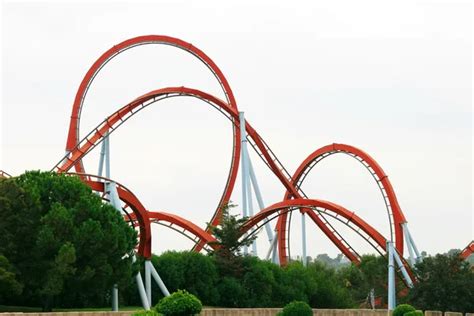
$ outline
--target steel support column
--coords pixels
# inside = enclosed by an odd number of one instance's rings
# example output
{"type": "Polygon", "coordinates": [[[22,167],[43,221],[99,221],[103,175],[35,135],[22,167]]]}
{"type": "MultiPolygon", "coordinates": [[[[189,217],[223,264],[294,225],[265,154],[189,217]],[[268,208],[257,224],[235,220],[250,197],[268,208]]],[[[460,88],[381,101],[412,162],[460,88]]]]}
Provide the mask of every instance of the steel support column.
{"type": "Polygon", "coordinates": [[[396,250],[397,249],[392,249],[393,251],[394,258],[399,268],[402,273],[402,275],[405,280],[408,287],[411,288],[413,287],[413,282],[407,271],[400,258],[396,250]]]}
{"type": "Polygon", "coordinates": [[[114,284],[112,290],[112,311],[117,311],[119,310],[118,293],[118,288],[117,284],[114,284]]]}
{"type": "Polygon", "coordinates": [[[170,294],[167,288],[162,280],[159,275],[155,268],[151,262],[152,261],[148,261],[149,268],[151,272],[151,274],[155,280],[155,281],[159,287],[164,296],[169,296],[170,294]]]}
{"type": "Polygon", "coordinates": [[[392,310],[394,309],[396,305],[395,288],[395,281],[394,260],[394,255],[393,242],[389,241],[387,241],[388,259],[388,310],[392,310]]]}
{"type": "Polygon", "coordinates": [[[151,263],[150,260],[145,260],[144,269],[145,267],[145,288],[147,296],[147,299],[150,305],[151,307],[152,305],[152,292],[151,275],[151,271],[150,267],[151,263]]]}
{"type": "Polygon", "coordinates": [[[307,261],[306,236],[306,232],[305,213],[303,212],[301,212],[301,216],[302,234],[302,262],[304,266],[307,266],[307,261]]]}
{"type": "MultiPolygon", "coordinates": [[[[243,217],[248,217],[247,206],[247,183],[248,185],[247,177],[248,173],[247,172],[247,158],[246,160],[247,151],[245,150],[247,142],[245,126],[245,121],[244,112],[239,112],[240,129],[241,143],[241,163],[242,185],[242,212],[243,217]]],[[[247,246],[243,246],[243,251],[244,255],[248,254],[247,246]]]]}
{"type": "MultiPolygon", "coordinates": [[[[256,175],[250,157],[248,160],[250,178],[254,191],[260,210],[263,210],[265,207],[260,189],[258,183],[256,175]]],[[[270,225],[271,224],[267,223],[266,222],[265,227],[270,245],[271,243],[272,245],[274,236],[270,225]]]]}

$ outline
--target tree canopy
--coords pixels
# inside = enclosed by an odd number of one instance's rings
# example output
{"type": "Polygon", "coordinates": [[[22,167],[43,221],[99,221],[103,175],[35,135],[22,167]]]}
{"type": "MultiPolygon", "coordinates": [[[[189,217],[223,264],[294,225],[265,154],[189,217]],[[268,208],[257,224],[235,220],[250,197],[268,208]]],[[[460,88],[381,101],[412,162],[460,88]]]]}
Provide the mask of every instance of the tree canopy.
{"type": "Polygon", "coordinates": [[[131,255],[136,244],[136,233],[113,207],[102,202],[99,196],[93,193],[79,178],[47,172],[28,172],[18,177],[0,180],[0,259],[0,274],[14,273],[15,277],[8,275],[8,282],[18,282],[20,295],[8,298],[0,295],[3,304],[10,303],[25,305],[40,305],[47,311],[56,305],[81,307],[90,304],[103,304],[107,299],[107,294],[114,283],[121,285],[128,283],[131,276],[131,255]]]}
{"type": "Polygon", "coordinates": [[[418,280],[413,289],[410,290],[408,298],[409,302],[419,309],[428,310],[450,311],[461,312],[470,312],[474,311],[474,272],[470,267],[468,262],[461,259],[458,251],[447,254],[427,257],[421,262],[416,265],[415,270],[418,280]]]}

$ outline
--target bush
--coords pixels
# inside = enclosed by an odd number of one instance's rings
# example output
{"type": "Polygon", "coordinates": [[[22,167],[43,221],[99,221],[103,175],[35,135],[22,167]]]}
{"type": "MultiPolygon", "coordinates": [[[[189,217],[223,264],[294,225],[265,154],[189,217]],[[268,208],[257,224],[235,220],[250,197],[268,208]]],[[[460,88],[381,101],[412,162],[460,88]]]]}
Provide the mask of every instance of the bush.
{"type": "Polygon", "coordinates": [[[305,302],[301,301],[293,301],[285,306],[282,311],[278,314],[281,316],[312,316],[313,314],[311,307],[305,302]]]}
{"type": "Polygon", "coordinates": [[[422,316],[424,315],[422,311],[418,310],[414,311],[411,311],[404,314],[404,316],[422,316]]]}
{"type": "Polygon", "coordinates": [[[184,290],[178,290],[169,296],[162,298],[155,308],[157,312],[166,316],[185,316],[194,315],[200,313],[202,309],[202,305],[200,300],[198,298],[184,290]]]}
{"type": "MultiPolygon", "coordinates": [[[[404,313],[412,312],[416,311],[414,307],[408,304],[399,304],[394,310],[392,316],[403,316],[406,314],[404,313]]],[[[416,315],[411,315],[414,316],[416,315]]]]}
{"type": "Polygon", "coordinates": [[[153,310],[141,310],[133,313],[132,316],[158,316],[157,312],[153,310]]]}

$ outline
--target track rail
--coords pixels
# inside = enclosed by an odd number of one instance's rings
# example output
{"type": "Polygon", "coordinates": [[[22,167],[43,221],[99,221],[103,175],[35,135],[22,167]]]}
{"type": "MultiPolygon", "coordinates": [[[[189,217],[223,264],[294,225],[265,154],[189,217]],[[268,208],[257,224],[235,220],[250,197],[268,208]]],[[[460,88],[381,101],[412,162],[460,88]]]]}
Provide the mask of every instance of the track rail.
{"type": "Polygon", "coordinates": [[[0,178],[8,178],[12,177],[10,174],[2,170],[0,170],[0,178]]]}
{"type": "MultiPolygon", "coordinates": [[[[171,87],[156,90],[141,96],[112,114],[101,123],[85,137],[70,151],[66,155],[53,169],[58,172],[66,172],[78,164],[79,161],[94,148],[108,135],[112,133],[127,120],[135,114],[148,106],[166,98],[174,96],[191,96],[202,100],[218,109],[229,118],[237,130],[240,128],[238,117],[238,111],[230,106],[225,102],[216,97],[199,90],[183,87],[171,87]]],[[[301,189],[297,190],[292,183],[291,177],[273,152],[256,131],[247,121],[246,124],[247,138],[259,156],[267,165],[288,191],[294,196],[298,198],[302,198],[301,189]]],[[[350,246],[337,232],[324,217],[322,213],[310,216],[310,217],[334,244],[351,260],[357,262],[358,260],[350,246]]],[[[216,212],[211,221],[211,225],[217,225],[219,221],[219,212],[216,212]]],[[[226,188],[226,191],[231,193],[234,186],[226,188]]],[[[198,251],[202,248],[203,243],[199,243],[198,251]]],[[[310,210],[303,210],[309,212],[313,212],[310,210]]]]}
{"type": "MultiPolygon", "coordinates": [[[[128,39],[114,46],[102,54],[92,65],[82,80],[75,97],[72,109],[66,145],[66,152],[69,152],[76,148],[80,141],[80,120],[82,110],[86,96],[95,78],[106,64],[120,54],[132,48],[147,45],[165,45],[175,47],[184,51],[194,56],[207,67],[217,80],[224,94],[229,107],[237,110],[237,104],[232,90],[225,76],[215,62],[201,50],[191,44],[180,39],[168,36],[158,35],[146,35],[128,39]]],[[[220,215],[220,206],[228,203],[230,199],[233,187],[235,183],[238,171],[240,155],[240,133],[233,127],[233,134],[232,159],[226,185],[212,218],[210,222],[213,224],[220,215]]],[[[79,159],[74,166],[76,172],[85,173],[83,162],[79,159]]],[[[203,246],[200,242],[197,246],[198,250],[203,246]]]]}
{"type": "MultiPolygon", "coordinates": [[[[367,153],[353,146],[335,143],[320,148],[315,151],[304,160],[298,168],[293,177],[293,184],[300,190],[306,177],[315,166],[324,159],[338,153],[342,153],[351,156],[360,162],[370,173],[376,182],[381,192],[385,204],[389,222],[391,241],[395,240],[395,244],[398,252],[403,254],[404,238],[401,224],[406,222],[405,217],[400,207],[389,178],[377,162],[367,153]]],[[[279,238],[278,242],[280,262],[286,262],[288,257],[288,235],[291,223],[288,219],[288,214],[284,214],[278,218],[277,229],[279,238]]],[[[284,201],[294,197],[289,190],[285,194],[284,201]]]]}
{"type": "MultiPolygon", "coordinates": [[[[341,206],[331,202],[315,199],[299,199],[286,200],[272,205],[259,212],[245,223],[242,229],[242,236],[247,233],[244,238],[248,238],[253,235],[268,222],[283,215],[296,210],[305,209],[310,209],[315,211],[306,213],[310,216],[316,216],[316,212],[323,213],[332,217],[347,225],[358,232],[362,237],[366,236],[365,240],[382,256],[387,256],[386,249],[387,239],[381,235],[378,231],[356,214],[341,206]]],[[[408,263],[403,256],[399,254],[400,258],[411,279],[415,281],[415,277],[408,263]]]]}
{"type": "Polygon", "coordinates": [[[73,176],[77,176],[94,191],[102,193],[102,199],[108,193],[106,189],[106,183],[115,183],[120,200],[126,205],[125,210],[131,209],[135,217],[139,224],[139,239],[138,254],[146,258],[151,258],[151,230],[150,221],[147,210],[136,196],[127,188],[123,185],[113,180],[95,175],[89,174],[68,172],[67,175],[73,176]]]}
{"type": "Polygon", "coordinates": [[[474,252],[474,241],[472,241],[461,251],[460,256],[463,260],[464,260],[468,259],[474,252]]]}

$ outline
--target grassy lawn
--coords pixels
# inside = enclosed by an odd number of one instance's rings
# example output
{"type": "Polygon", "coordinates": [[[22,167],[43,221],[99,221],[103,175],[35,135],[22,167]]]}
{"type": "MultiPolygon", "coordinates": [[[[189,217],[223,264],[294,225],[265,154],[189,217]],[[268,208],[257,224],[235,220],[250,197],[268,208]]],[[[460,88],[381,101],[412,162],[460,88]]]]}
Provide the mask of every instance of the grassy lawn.
{"type": "MultiPolygon", "coordinates": [[[[35,307],[13,306],[8,306],[0,305],[0,312],[23,312],[27,313],[40,312],[42,311],[40,307],[35,307]]],[[[111,311],[111,307],[99,307],[97,308],[77,308],[63,309],[57,308],[59,309],[53,309],[53,312],[69,312],[92,311],[111,311]]],[[[130,311],[141,310],[144,308],[137,306],[122,306],[118,309],[121,311],[130,311]]]]}

